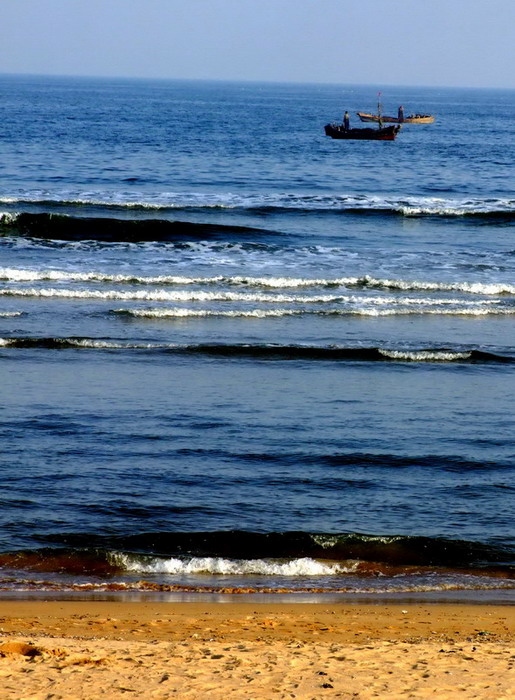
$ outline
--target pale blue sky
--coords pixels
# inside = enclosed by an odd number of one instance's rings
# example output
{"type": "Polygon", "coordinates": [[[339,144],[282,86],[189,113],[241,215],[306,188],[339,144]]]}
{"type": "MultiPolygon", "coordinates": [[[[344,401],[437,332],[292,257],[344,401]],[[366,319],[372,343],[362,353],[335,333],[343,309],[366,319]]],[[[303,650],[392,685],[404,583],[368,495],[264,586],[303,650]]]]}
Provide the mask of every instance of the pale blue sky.
{"type": "Polygon", "coordinates": [[[1,0],[0,72],[45,74],[313,82],[395,85],[418,85],[515,88],[515,0],[1,0]]]}

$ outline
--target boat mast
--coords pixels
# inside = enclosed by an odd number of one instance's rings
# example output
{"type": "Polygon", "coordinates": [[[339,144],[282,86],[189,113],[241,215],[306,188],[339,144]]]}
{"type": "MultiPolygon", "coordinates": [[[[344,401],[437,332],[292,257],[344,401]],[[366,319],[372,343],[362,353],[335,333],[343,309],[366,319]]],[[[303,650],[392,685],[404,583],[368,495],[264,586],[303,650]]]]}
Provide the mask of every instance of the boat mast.
{"type": "Polygon", "coordinates": [[[381,95],[381,91],[378,91],[378,102],[377,106],[378,112],[378,118],[379,128],[382,128],[382,112],[381,95]]]}

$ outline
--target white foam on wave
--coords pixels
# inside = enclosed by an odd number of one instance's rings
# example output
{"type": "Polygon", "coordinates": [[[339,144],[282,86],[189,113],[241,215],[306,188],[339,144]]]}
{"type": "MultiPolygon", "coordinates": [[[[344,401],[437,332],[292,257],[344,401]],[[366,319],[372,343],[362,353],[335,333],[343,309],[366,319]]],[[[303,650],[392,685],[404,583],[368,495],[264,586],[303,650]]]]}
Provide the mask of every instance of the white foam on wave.
{"type": "Polygon", "coordinates": [[[0,311],[0,318],[5,318],[18,317],[22,315],[22,312],[14,311],[0,311]]]}
{"type": "Polygon", "coordinates": [[[96,271],[86,272],[74,272],[59,270],[38,270],[11,268],[0,268],[0,279],[10,282],[62,281],[67,282],[98,282],[118,284],[158,285],[171,286],[205,285],[210,286],[219,284],[242,287],[260,287],[269,289],[343,287],[359,287],[373,289],[406,291],[457,292],[486,296],[515,294],[515,285],[501,282],[492,283],[460,281],[452,282],[379,278],[369,275],[357,277],[322,278],[243,276],[239,275],[231,276],[218,275],[209,277],[177,275],[155,275],[157,276],[110,274],[96,271]]]}
{"type": "MultiPolygon", "coordinates": [[[[266,591],[267,595],[294,593],[342,593],[375,597],[387,594],[413,594],[433,592],[515,590],[515,585],[513,581],[501,579],[492,579],[475,575],[461,575],[457,580],[451,581],[438,577],[427,583],[427,577],[422,581],[417,577],[401,576],[394,581],[381,577],[381,585],[369,586],[358,585],[363,581],[353,577],[340,580],[334,576],[331,581],[328,577],[314,583],[308,579],[303,586],[302,580],[296,579],[294,584],[285,577],[280,583],[273,581],[271,587],[265,581],[258,584],[255,577],[241,587],[232,587],[231,594],[266,591]]],[[[54,583],[28,579],[18,580],[14,578],[4,581],[7,590],[22,592],[35,591],[54,591],[108,592],[113,590],[147,592],[178,590],[184,593],[189,590],[194,593],[205,592],[211,594],[219,591],[223,593],[227,591],[223,583],[220,587],[217,582],[207,581],[199,585],[198,579],[193,585],[186,582],[166,583],[158,583],[146,580],[131,581],[113,580],[106,582],[68,583],[64,582],[54,583]]]]}
{"type": "MultiPolygon", "coordinates": [[[[16,219],[18,215],[16,213],[6,212],[0,212],[0,224],[5,224],[3,225],[11,224],[16,221],[16,219]]],[[[0,201],[5,202],[3,203],[8,203],[9,200],[6,201],[5,199],[0,199],[0,201]]]]}
{"type": "Polygon", "coordinates": [[[315,287],[331,287],[342,286],[355,283],[357,278],[321,279],[273,277],[230,276],[192,277],[181,275],[160,275],[154,276],[136,275],[110,274],[99,272],[72,272],[57,270],[38,270],[7,268],[0,268],[0,279],[13,282],[52,281],[79,282],[104,282],[126,284],[157,285],[213,285],[222,283],[231,286],[278,288],[315,287]]]}
{"type": "MultiPolygon", "coordinates": [[[[468,198],[464,199],[435,197],[408,197],[398,201],[391,198],[383,200],[387,207],[408,217],[425,215],[438,216],[465,216],[473,214],[488,214],[500,212],[513,213],[515,206],[515,199],[488,198],[487,200],[480,198],[468,198]]],[[[382,200],[378,198],[378,204],[382,200]]]]}
{"type": "Polygon", "coordinates": [[[384,312],[395,313],[431,313],[423,307],[435,307],[434,313],[450,313],[484,315],[489,313],[506,314],[515,313],[515,307],[495,307],[496,301],[474,301],[464,300],[399,297],[350,295],[296,295],[247,292],[183,290],[169,290],[163,289],[122,291],[117,290],[43,288],[0,288],[0,296],[95,300],[102,301],[132,301],[177,302],[181,303],[192,302],[227,302],[244,303],[321,305],[334,303],[351,305],[348,309],[336,309],[330,313],[355,313],[373,315],[380,315],[384,312]],[[441,307],[456,307],[447,309],[441,307]],[[352,307],[362,307],[358,309],[352,307]]]}
{"type": "Polygon", "coordinates": [[[128,284],[155,285],[153,284],[170,285],[215,284],[225,281],[225,277],[219,276],[199,278],[175,275],[144,276],[116,274],[109,274],[98,272],[71,272],[59,270],[38,270],[7,268],[0,268],[0,279],[13,282],[63,281],[68,282],[102,282],[128,284]]]}
{"type": "Polygon", "coordinates": [[[492,283],[470,282],[463,281],[457,282],[432,282],[412,280],[386,279],[376,278],[367,275],[357,278],[354,284],[365,287],[391,289],[403,291],[439,291],[464,292],[471,294],[495,295],[508,294],[515,294],[515,285],[502,283],[492,283]]]}
{"type": "Polygon", "coordinates": [[[173,192],[148,193],[138,192],[134,190],[113,192],[109,191],[69,191],[53,192],[36,190],[23,193],[16,197],[10,196],[0,197],[0,203],[7,204],[35,204],[48,205],[104,207],[102,208],[156,210],[197,208],[208,209],[228,209],[257,206],[261,196],[259,194],[251,197],[249,202],[249,197],[229,193],[173,192]]]}
{"type": "Polygon", "coordinates": [[[329,295],[323,295],[306,297],[289,295],[277,295],[220,291],[216,292],[190,291],[168,291],[164,290],[138,291],[98,290],[82,289],[31,288],[19,289],[0,289],[0,296],[10,296],[52,298],[115,300],[168,301],[184,302],[193,301],[211,302],[216,301],[245,302],[276,303],[326,303],[352,299],[339,296],[329,295]]]}
{"type": "Polygon", "coordinates": [[[79,348],[108,349],[127,349],[133,347],[139,348],[139,345],[127,344],[122,344],[109,341],[90,339],[79,339],[67,338],[66,341],[69,345],[78,347],[79,348]]]}
{"type": "Polygon", "coordinates": [[[416,308],[402,308],[365,308],[357,310],[338,310],[323,312],[328,314],[331,313],[337,315],[355,315],[376,317],[397,316],[421,315],[462,316],[476,316],[478,317],[492,315],[504,316],[515,315],[515,308],[471,308],[467,307],[463,308],[426,308],[422,307],[416,308]]]}
{"type": "Polygon", "coordinates": [[[470,352],[435,351],[431,350],[417,351],[384,350],[380,349],[379,351],[381,355],[395,360],[421,362],[449,362],[468,359],[472,356],[470,352]]]}
{"type": "Polygon", "coordinates": [[[139,192],[133,188],[116,192],[68,190],[51,192],[42,190],[27,191],[16,196],[0,196],[0,203],[9,204],[40,204],[68,206],[74,205],[113,208],[158,210],[198,208],[203,209],[254,209],[258,208],[299,209],[308,211],[383,210],[395,212],[405,216],[428,215],[462,216],[468,214],[487,214],[493,212],[514,212],[515,200],[508,198],[504,199],[420,197],[395,198],[376,195],[361,195],[349,193],[335,194],[309,194],[297,192],[239,194],[232,192],[185,192],[167,191],[152,193],[139,192]]]}
{"type": "Polygon", "coordinates": [[[344,573],[350,573],[356,570],[357,563],[351,563],[347,566],[341,564],[320,562],[311,558],[301,558],[288,561],[282,561],[261,559],[253,560],[234,560],[218,557],[195,557],[185,560],[173,557],[168,559],[148,558],[137,557],[114,552],[111,556],[115,564],[130,572],[177,575],[201,574],[243,576],[251,574],[255,575],[289,577],[334,576],[344,573]]]}
{"type": "Polygon", "coordinates": [[[270,309],[226,310],[197,309],[176,307],[177,308],[169,308],[133,309],[124,308],[112,309],[110,313],[146,319],[227,318],[253,318],[257,319],[314,315],[323,316],[357,316],[380,317],[412,315],[482,316],[491,315],[515,315],[515,309],[483,308],[441,308],[437,309],[420,307],[420,308],[357,308],[303,309],[280,308],[270,309]]]}
{"type": "Polygon", "coordinates": [[[288,309],[272,309],[234,310],[212,310],[200,309],[174,308],[172,309],[113,309],[111,313],[128,315],[137,318],[206,318],[210,317],[233,318],[267,318],[302,315],[304,312],[302,310],[288,309]]]}
{"type": "Polygon", "coordinates": [[[392,308],[366,307],[357,309],[331,309],[314,312],[323,315],[361,316],[376,317],[403,316],[431,315],[436,316],[474,316],[479,317],[491,315],[496,316],[506,316],[515,315],[515,308],[481,307],[470,307],[466,305],[463,307],[456,306],[453,308],[440,307],[436,308],[422,304],[409,308],[404,307],[404,300],[397,300],[399,305],[392,308]]]}
{"type": "MultiPolygon", "coordinates": [[[[55,348],[67,346],[71,348],[75,347],[83,349],[130,350],[160,350],[175,349],[179,345],[172,343],[163,344],[161,343],[137,343],[108,341],[100,339],[88,338],[79,338],[68,337],[64,338],[52,338],[53,343],[55,348]]],[[[6,347],[19,345],[21,341],[32,341],[34,345],[38,345],[38,339],[21,338],[0,337],[0,347],[6,347]]],[[[48,340],[44,338],[40,340],[44,345],[48,340]]]]}
{"type": "Polygon", "coordinates": [[[193,282],[200,283],[211,283],[220,281],[227,284],[274,288],[345,287],[363,287],[383,289],[388,290],[392,289],[406,291],[466,292],[472,294],[494,295],[509,294],[515,294],[515,285],[501,283],[461,282],[430,282],[413,280],[391,279],[382,279],[367,275],[359,277],[321,278],[256,277],[248,276],[239,276],[216,278],[202,278],[194,279],[193,282]]]}

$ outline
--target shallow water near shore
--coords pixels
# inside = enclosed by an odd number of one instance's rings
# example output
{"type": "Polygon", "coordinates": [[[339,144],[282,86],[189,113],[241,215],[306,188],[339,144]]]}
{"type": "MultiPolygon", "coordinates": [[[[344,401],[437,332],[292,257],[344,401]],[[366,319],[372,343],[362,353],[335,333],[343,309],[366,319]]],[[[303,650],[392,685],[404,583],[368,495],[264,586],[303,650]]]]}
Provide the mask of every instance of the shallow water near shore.
{"type": "Polygon", "coordinates": [[[515,290],[512,91],[389,88],[383,99],[437,115],[433,126],[405,125],[394,143],[333,141],[323,135],[323,125],[348,109],[370,111],[377,90],[368,87],[1,77],[5,156],[0,167],[0,363],[2,374],[0,422],[0,595],[183,596],[234,592],[296,596],[441,596],[510,601],[515,590],[513,393],[515,290]]]}

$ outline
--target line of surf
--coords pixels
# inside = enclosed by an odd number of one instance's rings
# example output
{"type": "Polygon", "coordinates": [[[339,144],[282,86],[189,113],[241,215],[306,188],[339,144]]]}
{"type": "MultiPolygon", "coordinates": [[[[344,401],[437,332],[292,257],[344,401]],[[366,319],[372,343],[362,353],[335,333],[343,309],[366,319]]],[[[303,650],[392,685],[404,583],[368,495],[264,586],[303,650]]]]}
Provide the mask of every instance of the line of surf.
{"type": "MultiPolygon", "coordinates": [[[[240,530],[228,531],[185,532],[163,531],[145,532],[132,535],[101,535],[90,533],[69,533],[44,536],[41,541],[77,550],[78,557],[88,554],[112,562],[114,553],[125,553],[141,564],[149,564],[149,557],[159,557],[164,567],[168,557],[176,557],[182,561],[191,561],[192,557],[220,558],[244,561],[271,560],[291,560],[303,558],[342,564],[350,570],[357,568],[355,562],[382,562],[393,566],[400,565],[471,567],[487,564],[515,564],[515,548],[492,543],[418,535],[350,533],[336,533],[293,531],[265,533],[240,530]]],[[[56,549],[45,549],[37,558],[53,558],[56,549]]],[[[123,569],[127,565],[120,562],[123,569]]]]}
{"type": "Polygon", "coordinates": [[[230,310],[220,309],[165,308],[137,309],[120,308],[111,310],[111,313],[137,319],[154,319],[159,320],[219,318],[234,319],[258,319],[305,316],[334,317],[376,317],[407,316],[453,316],[462,317],[511,316],[515,315],[515,308],[473,308],[469,307],[461,308],[437,308],[425,306],[421,304],[410,308],[401,305],[393,308],[388,308],[376,306],[364,306],[357,308],[294,309],[290,308],[263,308],[230,310]]]}
{"type": "Polygon", "coordinates": [[[43,270],[0,267],[0,281],[19,283],[41,282],[102,283],[149,286],[150,285],[173,286],[207,286],[224,285],[232,287],[277,289],[314,288],[343,288],[372,289],[390,291],[403,291],[458,292],[481,295],[515,295],[515,285],[502,282],[478,282],[461,280],[453,282],[409,279],[381,278],[370,275],[353,276],[334,278],[311,278],[278,276],[224,275],[209,276],[113,274],[98,271],[82,272],[53,269],[43,270]]]}
{"type": "Polygon", "coordinates": [[[474,300],[446,298],[434,298],[399,296],[371,296],[355,294],[293,294],[262,292],[245,292],[221,290],[207,291],[200,290],[140,289],[125,290],[115,289],[99,289],[39,287],[8,287],[0,289],[0,297],[55,299],[77,299],[107,301],[192,302],[222,302],[280,304],[342,304],[378,306],[409,306],[426,307],[439,306],[444,308],[451,305],[456,307],[458,311],[467,309],[506,314],[515,312],[514,306],[495,299],[474,300]]]}
{"type": "Polygon", "coordinates": [[[17,337],[0,337],[0,347],[7,348],[60,350],[73,349],[120,350],[134,350],[160,352],[182,355],[213,356],[230,359],[304,360],[343,361],[437,363],[461,362],[470,363],[515,363],[515,357],[476,349],[431,348],[411,349],[382,348],[374,347],[351,347],[256,344],[190,344],[138,343],[101,338],[69,337],[17,337]]]}
{"type": "Polygon", "coordinates": [[[214,193],[192,192],[163,192],[153,194],[121,191],[117,193],[88,193],[64,194],[44,197],[39,193],[0,197],[0,204],[12,206],[35,206],[53,211],[75,208],[85,212],[89,209],[104,210],[111,215],[119,211],[150,211],[161,212],[227,210],[266,213],[294,212],[337,213],[356,215],[401,216],[429,216],[451,218],[458,217],[501,218],[511,220],[515,217],[515,198],[479,198],[406,197],[349,194],[267,193],[246,193],[222,192],[214,193]]]}

